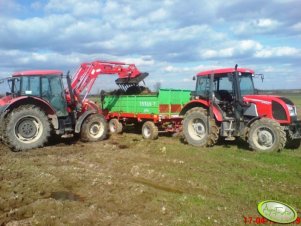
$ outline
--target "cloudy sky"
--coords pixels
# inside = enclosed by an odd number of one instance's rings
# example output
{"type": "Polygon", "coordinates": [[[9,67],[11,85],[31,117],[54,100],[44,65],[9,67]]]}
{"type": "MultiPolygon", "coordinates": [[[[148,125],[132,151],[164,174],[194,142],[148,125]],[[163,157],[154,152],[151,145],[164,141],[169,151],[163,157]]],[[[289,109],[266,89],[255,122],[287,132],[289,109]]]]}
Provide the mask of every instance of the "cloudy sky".
{"type": "MultiPolygon", "coordinates": [[[[0,77],[5,77],[15,71],[31,69],[59,69],[74,72],[81,62],[97,60],[114,60],[137,64],[140,70],[151,73],[146,81],[148,86],[152,87],[156,82],[161,82],[162,87],[191,89],[195,86],[191,78],[199,71],[222,67],[233,67],[236,63],[241,67],[247,67],[265,75],[265,79],[263,83],[259,79],[256,83],[260,89],[301,88],[301,0],[271,0],[267,1],[257,0],[148,0],[42,0],[38,1],[22,0],[0,0],[0,77]]],[[[114,87],[113,82],[116,77],[105,76],[96,83],[103,89],[114,87]]]]}

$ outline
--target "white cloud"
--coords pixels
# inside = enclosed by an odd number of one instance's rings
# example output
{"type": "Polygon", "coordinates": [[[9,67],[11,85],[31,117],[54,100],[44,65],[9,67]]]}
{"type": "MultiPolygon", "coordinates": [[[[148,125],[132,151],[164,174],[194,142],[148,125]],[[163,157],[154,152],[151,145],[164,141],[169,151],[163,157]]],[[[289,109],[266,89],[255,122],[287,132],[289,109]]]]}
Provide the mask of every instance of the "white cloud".
{"type": "Polygon", "coordinates": [[[162,9],[159,9],[150,13],[149,17],[151,21],[161,21],[165,19],[166,19],[166,18],[168,14],[167,14],[166,10],[165,10],[161,8],[162,9]]]}
{"type": "Polygon", "coordinates": [[[301,50],[296,48],[284,46],[283,47],[267,48],[266,48],[259,50],[255,53],[255,57],[259,58],[263,58],[280,57],[300,57],[301,55],[301,50]]]}
{"type": "Polygon", "coordinates": [[[254,51],[262,49],[262,44],[256,41],[252,40],[243,40],[236,43],[237,42],[229,42],[227,45],[232,47],[228,47],[224,48],[215,50],[216,49],[205,49],[200,51],[200,56],[204,59],[223,58],[228,58],[237,57],[241,55],[245,55],[247,54],[251,55],[254,51]]]}
{"type": "Polygon", "coordinates": [[[291,26],[291,29],[295,31],[301,32],[301,22],[299,22],[291,26]]]}
{"type": "Polygon", "coordinates": [[[282,23],[276,20],[268,18],[261,18],[259,19],[254,19],[247,21],[242,21],[237,24],[239,25],[236,25],[231,28],[234,33],[239,34],[247,35],[251,35],[255,33],[260,33],[258,34],[264,33],[268,33],[273,31],[279,28],[282,24],[282,23]]]}
{"type": "Polygon", "coordinates": [[[77,16],[90,15],[97,15],[101,13],[102,7],[101,2],[96,0],[83,1],[73,0],[64,0],[63,2],[60,0],[49,0],[49,1],[45,7],[46,10],[52,12],[64,12],[62,13],[68,12],[72,12],[74,16],[75,15],[77,16]]]}

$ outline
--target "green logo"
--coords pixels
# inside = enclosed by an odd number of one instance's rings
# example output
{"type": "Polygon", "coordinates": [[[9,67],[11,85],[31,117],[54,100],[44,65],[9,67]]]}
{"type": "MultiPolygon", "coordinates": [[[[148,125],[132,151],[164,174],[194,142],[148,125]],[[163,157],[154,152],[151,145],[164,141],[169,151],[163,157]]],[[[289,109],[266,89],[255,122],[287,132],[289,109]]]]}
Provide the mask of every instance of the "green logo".
{"type": "Polygon", "coordinates": [[[274,222],[279,223],[290,223],[294,222],[297,218],[297,214],[295,210],[290,206],[284,203],[278,201],[268,200],[267,201],[263,201],[258,204],[258,210],[261,215],[267,219],[274,222]]]}

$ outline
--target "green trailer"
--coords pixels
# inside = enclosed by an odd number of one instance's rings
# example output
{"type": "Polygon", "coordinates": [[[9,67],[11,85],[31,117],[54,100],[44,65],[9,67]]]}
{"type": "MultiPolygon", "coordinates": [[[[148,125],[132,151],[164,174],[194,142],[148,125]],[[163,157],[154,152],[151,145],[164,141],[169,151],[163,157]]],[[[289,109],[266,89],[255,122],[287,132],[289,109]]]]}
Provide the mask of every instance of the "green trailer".
{"type": "Polygon", "coordinates": [[[111,133],[121,133],[124,125],[133,124],[138,128],[142,126],[141,130],[144,138],[151,139],[156,139],[159,132],[176,132],[180,130],[182,119],[179,114],[184,105],[190,101],[190,90],[166,89],[160,89],[158,93],[143,94],[137,95],[106,95],[103,97],[102,106],[103,111],[109,121],[109,126],[111,133]]]}

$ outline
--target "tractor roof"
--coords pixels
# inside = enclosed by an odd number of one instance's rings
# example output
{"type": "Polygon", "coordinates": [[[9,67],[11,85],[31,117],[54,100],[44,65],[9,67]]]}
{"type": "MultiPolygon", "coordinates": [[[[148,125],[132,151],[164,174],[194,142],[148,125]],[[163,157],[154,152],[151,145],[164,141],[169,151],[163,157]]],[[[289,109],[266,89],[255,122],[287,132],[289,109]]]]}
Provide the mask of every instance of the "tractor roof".
{"type": "MultiPolygon", "coordinates": [[[[215,74],[225,74],[235,72],[235,69],[233,68],[223,68],[221,69],[217,69],[209,70],[201,72],[198,73],[197,76],[207,76],[213,73],[213,74],[217,75],[215,74]]],[[[237,68],[237,71],[243,73],[249,73],[254,74],[254,70],[245,68],[237,68]]]]}
{"type": "Polygon", "coordinates": [[[26,76],[40,76],[55,75],[59,76],[59,75],[63,74],[63,72],[58,70],[31,70],[27,71],[22,71],[13,73],[13,77],[26,76]]]}

